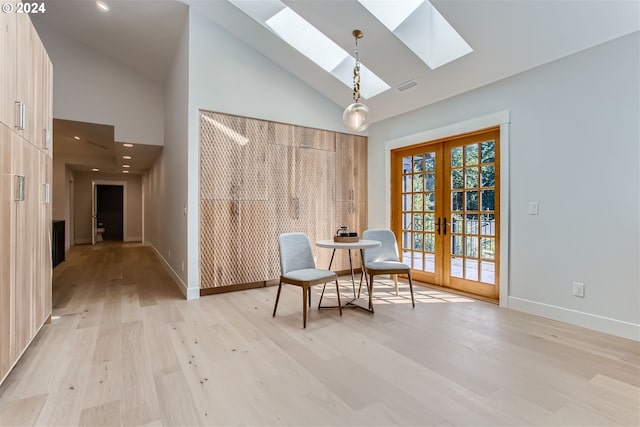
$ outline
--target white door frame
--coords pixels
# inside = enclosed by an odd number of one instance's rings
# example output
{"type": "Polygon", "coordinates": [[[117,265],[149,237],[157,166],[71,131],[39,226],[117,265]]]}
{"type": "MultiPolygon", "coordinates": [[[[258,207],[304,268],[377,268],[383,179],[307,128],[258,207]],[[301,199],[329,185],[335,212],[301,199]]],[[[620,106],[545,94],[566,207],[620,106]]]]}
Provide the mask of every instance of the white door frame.
{"type": "Polygon", "coordinates": [[[91,229],[92,237],[92,245],[96,244],[95,243],[97,223],[96,201],[97,189],[97,185],[110,185],[123,187],[123,242],[125,241],[128,235],[127,220],[127,181],[98,180],[91,180],[92,202],[92,210],[91,215],[92,231],[91,229]]]}

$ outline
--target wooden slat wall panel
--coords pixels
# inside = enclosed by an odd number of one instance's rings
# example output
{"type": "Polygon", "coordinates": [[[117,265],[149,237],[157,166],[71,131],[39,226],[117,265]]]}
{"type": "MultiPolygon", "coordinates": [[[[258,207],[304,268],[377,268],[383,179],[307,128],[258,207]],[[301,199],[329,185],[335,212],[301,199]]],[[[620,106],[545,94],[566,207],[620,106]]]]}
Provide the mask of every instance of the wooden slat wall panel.
{"type": "Polygon", "coordinates": [[[244,133],[246,119],[229,116],[215,113],[201,112],[200,118],[201,184],[200,192],[202,200],[233,200],[237,193],[236,185],[240,182],[241,170],[238,166],[241,160],[240,150],[236,149],[238,137],[244,133]]]}
{"type": "MultiPolygon", "coordinates": [[[[269,158],[270,166],[268,216],[270,224],[267,240],[268,246],[268,253],[267,280],[277,279],[280,275],[278,236],[282,233],[300,228],[300,220],[296,219],[295,199],[296,195],[296,181],[300,148],[290,146],[273,144],[269,148],[269,158]]],[[[285,126],[280,124],[274,124],[280,127],[285,126]]]]}
{"type": "MultiPolygon", "coordinates": [[[[301,211],[300,216],[303,228],[299,230],[307,233],[312,243],[318,240],[331,239],[335,231],[335,171],[335,153],[333,152],[314,149],[302,148],[297,180],[298,188],[297,194],[300,199],[301,211]]],[[[327,268],[331,257],[331,251],[323,248],[317,248],[314,244],[313,248],[317,267],[322,268],[327,268]]]]}
{"type": "MultiPolygon", "coordinates": [[[[277,279],[280,274],[278,246],[278,237],[281,233],[298,231],[308,234],[311,241],[332,238],[336,228],[336,186],[337,174],[336,133],[332,132],[211,112],[201,111],[200,121],[201,129],[201,288],[214,288],[266,281],[277,279]]],[[[332,251],[313,247],[317,266],[324,269],[328,266],[332,251]]],[[[362,147],[350,147],[349,155],[362,159],[362,147]]],[[[365,146],[363,170],[366,178],[366,138],[361,138],[365,146]]],[[[354,187],[356,173],[350,171],[354,187]]],[[[354,203],[359,208],[366,207],[366,203],[354,203]]],[[[353,167],[353,162],[346,162],[344,168],[353,167]]],[[[343,144],[347,146],[353,141],[348,138],[343,144]]]]}
{"type": "Polygon", "coordinates": [[[336,148],[335,139],[335,132],[298,126],[294,126],[294,140],[296,145],[301,147],[334,152],[336,148]]]}

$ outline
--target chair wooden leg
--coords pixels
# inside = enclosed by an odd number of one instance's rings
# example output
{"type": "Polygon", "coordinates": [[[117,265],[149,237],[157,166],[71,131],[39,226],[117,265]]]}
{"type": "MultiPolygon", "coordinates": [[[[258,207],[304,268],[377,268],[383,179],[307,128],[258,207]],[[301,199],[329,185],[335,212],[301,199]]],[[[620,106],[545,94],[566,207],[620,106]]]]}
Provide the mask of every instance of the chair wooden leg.
{"type": "Polygon", "coordinates": [[[340,311],[340,316],[342,316],[342,309],[340,297],[339,288],[339,284],[337,278],[335,282],[336,283],[336,287],[338,303],[339,313],[340,311]]]}
{"type": "Polygon", "coordinates": [[[414,297],[413,290],[411,273],[409,270],[408,275],[408,277],[410,290],[412,302],[412,306],[415,307],[414,297]]]}
{"type": "Polygon", "coordinates": [[[275,317],[277,308],[280,295],[282,284],[282,282],[280,282],[278,287],[277,294],[274,307],[273,316],[274,317],[275,317]]]}
{"type": "Polygon", "coordinates": [[[306,328],[307,312],[307,289],[303,289],[303,328],[306,328]]]}
{"type": "Polygon", "coordinates": [[[395,288],[395,293],[397,297],[399,294],[398,280],[398,276],[396,273],[393,277],[395,288]]]}
{"type": "Polygon", "coordinates": [[[308,306],[311,307],[311,287],[309,287],[307,291],[308,291],[308,306]]]}

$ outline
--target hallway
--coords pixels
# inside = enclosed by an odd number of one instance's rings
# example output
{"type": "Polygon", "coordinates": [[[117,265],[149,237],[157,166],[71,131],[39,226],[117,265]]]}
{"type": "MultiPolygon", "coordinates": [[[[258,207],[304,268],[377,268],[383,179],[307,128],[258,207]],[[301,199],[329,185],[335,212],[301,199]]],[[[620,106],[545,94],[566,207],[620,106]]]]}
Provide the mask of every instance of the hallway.
{"type": "MultiPolygon", "coordinates": [[[[140,244],[101,243],[95,246],[75,246],[67,255],[67,260],[54,270],[53,316],[0,389],[0,425],[84,425],[399,425],[639,425],[640,348],[639,343],[508,310],[490,304],[422,287],[416,288],[416,308],[406,304],[406,285],[396,299],[390,281],[376,282],[376,315],[346,309],[341,319],[336,311],[311,309],[306,331],[301,328],[300,289],[285,285],[276,317],[271,317],[276,288],[272,287],[205,297],[187,302],[150,249],[140,244]]],[[[349,291],[351,282],[343,281],[344,293],[349,291]]]]}

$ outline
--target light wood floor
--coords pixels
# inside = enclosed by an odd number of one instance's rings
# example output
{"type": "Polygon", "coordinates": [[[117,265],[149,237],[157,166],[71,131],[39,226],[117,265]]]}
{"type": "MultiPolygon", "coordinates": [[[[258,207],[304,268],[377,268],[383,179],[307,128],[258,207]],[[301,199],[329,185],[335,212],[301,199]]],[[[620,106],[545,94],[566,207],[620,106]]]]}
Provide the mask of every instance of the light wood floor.
{"type": "MultiPolygon", "coordinates": [[[[149,249],[139,245],[101,245],[75,247],[54,273],[54,321],[44,328],[0,389],[0,425],[72,426],[131,425],[493,425],[640,425],[640,352],[639,343],[499,308],[493,305],[419,286],[415,310],[409,305],[406,285],[402,285],[400,299],[394,296],[389,280],[377,283],[376,314],[346,309],[341,319],[336,310],[311,310],[306,331],[302,329],[300,288],[284,286],[277,317],[271,318],[276,287],[206,297],[186,302],[149,249]]],[[[343,295],[350,289],[345,280],[343,295]]]]}

